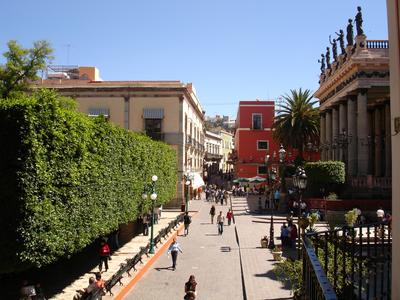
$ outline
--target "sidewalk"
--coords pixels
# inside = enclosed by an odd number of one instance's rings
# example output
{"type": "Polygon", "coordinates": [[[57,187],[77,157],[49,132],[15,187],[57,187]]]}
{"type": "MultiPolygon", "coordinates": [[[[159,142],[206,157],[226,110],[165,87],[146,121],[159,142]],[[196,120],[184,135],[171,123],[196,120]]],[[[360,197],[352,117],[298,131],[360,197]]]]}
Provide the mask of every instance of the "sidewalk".
{"type": "MultiPolygon", "coordinates": [[[[265,248],[261,248],[260,241],[261,237],[267,235],[269,238],[270,222],[270,215],[255,213],[258,207],[258,203],[255,198],[248,201],[244,198],[238,198],[234,197],[232,201],[233,210],[236,217],[235,219],[241,251],[241,255],[243,266],[244,281],[246,290],[247,299],[291,299],[289,287],[285,287],[277,280],[273,270],[273,266],[275,262],[269,249],[265,248]]],[[[274,227],[275,245],[282,244],[277,238],[280,234],[280,228],[283,222],[286,222],[285,217],[276,216],[274,219],[274,227]]]]}
{"type": "MultiPolygon", "coordinates": [[[[179,236],[178,241],[182,247],[184,254],[179,254],[177,270],[173,271],[169,268],[172,264],[165,251],[151,268],[123,299],[127,300],[140,299],[146,300],[159,299],[182,299],[184,295],[184,284],[191,274],[195,275],[197,283],[198,299],[215,299],[219,300],[228,299],[236,300],[243,299],[291,299],[290,291],[287,287],[283,287],[275,278],[272,269],[274,263],[269,250],[260,247],[260,239],[262,235],[269,234],[269,216],[265,215],[252,214],[252,208],[248,204],[246,198],[232,198],[232,204],[234,211],[236,224],[229,226],[224,226],[224,232],[222,236],[218,235],[216,224],[211,224],[208,213],[212,204],[202,200],[191,201],[190,210],[198,210],[190,227],[190,233],[187,237],[179,236]]],[[[279,236],[279,230],[284,218],[280,217],[275,225],[275,236],[279,236]]],[[[229,207],[217,204],[216,212],[223,211],[224,217],[229,207]]]]}
{"type": "MultiPolygon", "coordinates": [[[[208,215],[211,204],[203,200],[193,200],[189,207],[191,211],[195,210],[199,211],[193,217],[189,235],[185,237],[181,236],[177,239],[184,251],[178,255],[177,268],[174,272],[170,268],[172,259],[167,257],[166,250],[152,267],[132,289],[123,300],[139,299],[143,300],[176,299],[183,299],[184,293],[184,284],[191,274],[195,275],[197,283],[198,299],[218,299],[243,300],[243,295],[239,253],[235,235],[235,225],[225,226],[223,236],[218,235],[216,223],[212,224],[208,215]]],[[[215,209],[218,213],[221,209],[225,217],[228,205],[222,206],[218,204],[215,209]]]]}
{"type": "MultiPolygon", "coordinates": [[[[140,251],[140,247],[146,246],[149,241],[150,236],[139,235],[113,253],[112,258],[108,263],[109,267],[108,271],[102,273],[102,277],[106,282],[115,273],[119,270],[121,263],[125,263],[125,259],[131,258],[138,252],[140,251]]],[[[99,271],[97,266],[90,270],[89,270],[83,275],[64,288],[62,292],[51,298],[52,299],[57,299],[61,300],[72,299],[76,293],[76,290],[86,288],[88,285],[89,278],[99,271]]],[[[164,210],[158,224],[154,224],[154,236],[156,236],[160,230],[167,226],[171,220],[173,220],[182,212],[175,210],[164,210]]],[[[119,283],[112,290],[115,296],[117,294],[119,283]]],[[[108,298],[112,300],[112,297],[108,298]]]]}

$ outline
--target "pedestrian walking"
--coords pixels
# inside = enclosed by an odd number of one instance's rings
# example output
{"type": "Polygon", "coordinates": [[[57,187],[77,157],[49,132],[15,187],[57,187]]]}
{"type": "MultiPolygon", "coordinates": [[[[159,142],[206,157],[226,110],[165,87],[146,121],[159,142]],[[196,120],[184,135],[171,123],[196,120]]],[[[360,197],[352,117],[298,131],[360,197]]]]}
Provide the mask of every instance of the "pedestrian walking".
{"type": "Polygon", "coordinates": [[[231,209],[229,209],[227,213],[226,217],[228,221],[228,224],[230,227],[231,223],[233,217],[233,213],[231,209]]]}
{"type": "Polygon", "coordinates": [[[196,297],[197,295],[197,283],[194,275],[190,275],[189,279],[188,280],[185,284],[185,295],[188,295],[189,292],[192,292],[196,297]]]}
{"type": "Polygon", "coordinates": [[[191,223],[191,218],[188,214],[188,212],[186,212],[184,216],[184,235],[186,236],[189,232],[189,226],[191,223]]]}
{"type": "Polygon", "coordinates": [[[99,253],[99,261],[100,259],[99,266],[99,270],[101,273],[103,264],[104,263],[106,273],[108,269],[108,260],[111,259],[110,254],[110,248],[105,239],[104,238],[101,242],[99,253]]]}
{"type": "Polygon", "coordinates": [[[143,234],[144,236],[148,236],[149,232],[149,228],[150,216],[151,215],[147,214],[143,216],[142,220],[143,224],[142,223],[143,227],[143,234]]]}
{"type": "Polygon", "coordinates": [[[223,234],[224,216],[222,215],[222,211],[220,211],[219,216],[218,214],[217,218],[218,234],[221,235],[223,234]]]}
{"type": "Polygon", "coordinates": [[[229,194],[228,196],[228,191],[225,190],[223,194],[223,196],[224,204],[227,205],[228,203],[228,198],[229,194]]]}
{"type": "Polygon", "coordinates": [[[187,292],[184,298],[184,300],[195,300],[196,296],[195,293],[191,292],[193,291],[188,291],[190,292],[187,292]]]}
{"type": "Polygon", "coordinates": [[[213,224],[214,216],[215,216],[215,212],[216,210],[214,205],[212,205],[210,209],[210,213],[209,213],[211,216],[211,224],[213,224]]]}
{"type": "Polygon", "coordinates": [[[296,242],[298,234],[297,231],[297,227],[296,225],[292,223],[290,227],[290,231],[289,235],[291,243],[291,247],[294,248],[296,248],[296,242]]]}
{"type": "Polygon", "coordinates": [[[184,253],[183,252],[180,246],[176,240],[176,238],[174,238],[172,243],[169,248],[167,253],[168,255],[171,254],[172,260],[172,268],[175,272],[176,267],[177,263],[176,265],[178,255],[178,251],[182,253],[184,253]]]}
{"type": "Polygon", "coordinates": [[[277,209],[279,204],[280,198],[280,191],[277,189],[274,194],[274,209],[277,209]]]}

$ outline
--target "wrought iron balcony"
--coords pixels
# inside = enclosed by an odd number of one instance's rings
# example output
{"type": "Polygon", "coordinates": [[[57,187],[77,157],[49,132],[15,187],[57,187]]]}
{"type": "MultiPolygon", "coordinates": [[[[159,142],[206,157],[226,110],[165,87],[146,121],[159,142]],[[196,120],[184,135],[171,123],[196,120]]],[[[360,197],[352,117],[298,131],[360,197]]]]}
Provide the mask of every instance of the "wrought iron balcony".
{"type": "Polygon", "coordinates": [[[391,299],[391,253],[392,245],[391,224],[378,223],[351,227],[346,226],[336,230],[306,234],[303,240],[303,292],[307,300],[308,299],[391,299]]]}

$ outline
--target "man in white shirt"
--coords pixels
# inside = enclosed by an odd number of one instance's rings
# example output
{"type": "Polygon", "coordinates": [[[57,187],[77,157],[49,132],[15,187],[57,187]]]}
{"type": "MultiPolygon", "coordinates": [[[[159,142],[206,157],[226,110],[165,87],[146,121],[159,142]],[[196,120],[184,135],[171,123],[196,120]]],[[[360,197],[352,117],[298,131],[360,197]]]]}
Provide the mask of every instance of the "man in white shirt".
{"type": "Polygon", "coordinates": [[[182,253],[184,253],[183,252],[179,244],[177,243],[176,238],[174,238],[172,243],[169,248],[167,253],[168,255],[171,254],[172,260],[172,268],[175,272],[176,267],[176,263],[178,255],[178,251],[182,253]]]}

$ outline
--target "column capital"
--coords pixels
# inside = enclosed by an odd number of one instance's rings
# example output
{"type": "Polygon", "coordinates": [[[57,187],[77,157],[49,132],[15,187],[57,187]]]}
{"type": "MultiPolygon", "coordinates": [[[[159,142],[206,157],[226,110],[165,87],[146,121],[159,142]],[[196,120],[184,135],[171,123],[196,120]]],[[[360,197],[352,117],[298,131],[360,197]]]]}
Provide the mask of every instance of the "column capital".
{"type": "Polygon", "coordinates": [[[366,95],[368,91],[368,89],[366,88],[359,88],[358,91],[358,93],[362,95],[366,95]]]}
{"type": "Polygon", "coordinates": [[[342,98],[338,100],[337,103],[339,105],[343,104],[347,104],[347,103],[349,99],[350,98],[342,98]]]}

